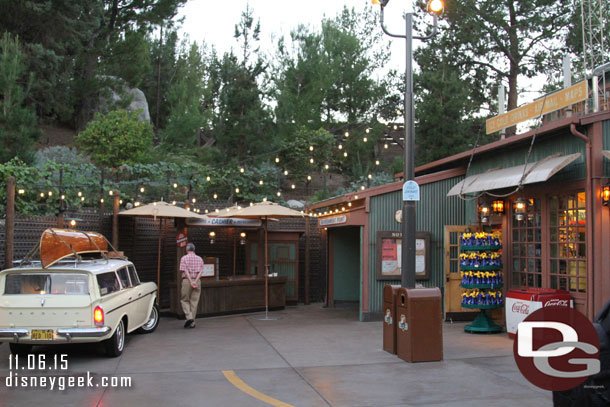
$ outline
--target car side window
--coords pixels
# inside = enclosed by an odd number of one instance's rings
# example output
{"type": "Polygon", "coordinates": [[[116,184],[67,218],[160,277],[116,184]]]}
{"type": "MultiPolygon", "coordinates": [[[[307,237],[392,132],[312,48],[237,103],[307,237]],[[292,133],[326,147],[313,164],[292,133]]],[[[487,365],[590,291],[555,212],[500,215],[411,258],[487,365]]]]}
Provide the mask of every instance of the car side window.
{"type": "Polygon", "coordinates": [[[128,268],[130,278],[133,286],[136,286],[140,284],[140,281],[135,268],[133,265],[129,265],[128,268]]]}
{"type": "Polygon", "coordinates": [[[132,286],[131,285],[129,278],[127,267],[123,267],[116,271],[117,272],[123,288],[127,288],[132,286]]]}
{"type": "Polygon", "coordinates": [[[97,275],[98,286],[99,286],[101,297],[109,294],[120,290],[120,286],[119,281],[115,272],[109,272],[97,275]]]}

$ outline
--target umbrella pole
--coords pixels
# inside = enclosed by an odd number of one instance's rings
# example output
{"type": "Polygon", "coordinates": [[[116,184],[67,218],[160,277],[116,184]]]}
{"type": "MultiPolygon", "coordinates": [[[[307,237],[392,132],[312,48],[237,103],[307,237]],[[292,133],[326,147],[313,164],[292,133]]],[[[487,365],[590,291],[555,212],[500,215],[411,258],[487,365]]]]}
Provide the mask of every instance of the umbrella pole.
{"type": "Polygon", "coordinates": [[[160,303],[160,283],[161,275],[160,271],[161,259],[161,243],[162,225],[163,219],[159,218],[160,223],[159,224],[158,246],[158,254],[157,275],[157,296],[156,301],[158,306],[160,303]]]}
{"type": "Polygon", "coordinates": [[[265,271],[265,309],[266,315],[265,313],[265,318],[268,319],[268,256],[267,235],[267,219],[265,216],[264,222],[265,244],[265,268],[264,273],[265,271]]]}

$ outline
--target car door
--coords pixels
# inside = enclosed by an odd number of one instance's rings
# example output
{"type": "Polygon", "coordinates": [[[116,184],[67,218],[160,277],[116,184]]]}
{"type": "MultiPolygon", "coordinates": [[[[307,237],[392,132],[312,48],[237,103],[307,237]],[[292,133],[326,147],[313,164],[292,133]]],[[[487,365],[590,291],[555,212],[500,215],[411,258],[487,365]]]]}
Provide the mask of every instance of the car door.
{"type": "Polygon", "coordinates": [[[116,271],[121,284],[121,289],[123,300],[125,303],[124,308],[128,318],[128,331],[131,331],[142,323],[142,316],[138,309],[138,303],[139,303],[137,294],[137,287],[133,287],[129,276],[129,272],[127,266],[123,266],[116,271]]]}
{"type": "Polygon", "coordinates": [[[131,264],[127,266],[129,275],[133,287],[135,300],[134,305],[134,321],[138,320],[137,325],[143,324],[148,320],[150,313],[150,308],[151,298],[145,290],[145,286],[140,281],[134,266],[131,264]]]}

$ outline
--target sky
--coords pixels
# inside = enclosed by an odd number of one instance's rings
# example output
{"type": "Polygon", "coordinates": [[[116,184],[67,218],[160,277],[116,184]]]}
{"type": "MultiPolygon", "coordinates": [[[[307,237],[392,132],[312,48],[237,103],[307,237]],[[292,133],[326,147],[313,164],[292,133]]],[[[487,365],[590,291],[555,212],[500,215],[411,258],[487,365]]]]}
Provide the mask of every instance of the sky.
{"type": "MultiPolygon", "coordinates": [[[[319,28],[321,20],[325,17],[332,18],[346,6],[360,11],[371,4],[371,0],[310,0],[306,1],[288,0],[227,0],[223,3],[216,3],[209,0],[189,0],[179,13],[179,17],[184,17],[181,32],[188,34],[191,41],[200,42],[204,40],[209,45],[213,45],[220,55],[233,49],[238,52],[238,45],[234,37],[234,29],[247,5],[252,9],[254,18],[260,20],[261,30],[261,50],[268,54],[272,54],[278,38],[284,36],[289,37],[291,31],[301,24],[319,28]]],[[[386,6],[386,25],[390,31],[400,34],[404,32],[404,22],[402,16],[409,1],[395,1],[386,6]]],[[[386,36],[384,40],[391,44],[392,59],[387,69],[393,68],[401,72],[405,67],[405,40],[391,38],[386,36]]],[[[377,11],[379,6],[373,6],[377,11]]]]}

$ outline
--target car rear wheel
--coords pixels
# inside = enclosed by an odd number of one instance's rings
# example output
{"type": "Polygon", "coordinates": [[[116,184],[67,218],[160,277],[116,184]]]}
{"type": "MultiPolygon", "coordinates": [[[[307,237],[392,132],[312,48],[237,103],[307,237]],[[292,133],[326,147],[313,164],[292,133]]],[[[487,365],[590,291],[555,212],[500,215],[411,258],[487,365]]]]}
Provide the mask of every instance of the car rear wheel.
{"type": "Polygon", "coordinates": [[[17,355],[26,355],[30,353],[33,345],[27,344],[9,343],[10,350],[12,354],[17,355]]]}
{"type": "Polygon", "coordinates": [[[159,313],[158,308],[156,304],[153,304],[149,318],[147,322],[138,329],[138,332],[141,333],[145,334],[152,333],[157,327],[159,323],[159,313]]]}
{"type": "Polygon", "coordinates": [[[117,357],[121,355],[123,351],[125,343],[125,329],[123,320],[120,320],[118,325],[114,333],[111,338],[107,339],[104,343],[106,350],[106,354],[110,357],[117,357]]]}

